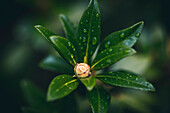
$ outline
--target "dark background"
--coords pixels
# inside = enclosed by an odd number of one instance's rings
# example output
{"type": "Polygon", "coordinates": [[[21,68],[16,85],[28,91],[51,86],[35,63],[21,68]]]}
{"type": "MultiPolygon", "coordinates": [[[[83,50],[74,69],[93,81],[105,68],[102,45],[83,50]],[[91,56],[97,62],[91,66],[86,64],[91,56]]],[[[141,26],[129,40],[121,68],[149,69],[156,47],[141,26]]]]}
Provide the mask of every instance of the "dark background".
{"type": "MultiPolygon", "coordinates": [[[[64,33],[58,17],[61,12],[69,16],[71,20],[77,24],[85,8],[87,7],[89,0],[3,0],[1,3],[1,10],[0,27],[1,35],[0,48],[1,52],[0,59],[0,93],[1,101],[0,99],[1,107],[0,112],[5,113],[21,113],[22,106],[27,106],[27,103],[24,99],[20,84],[22,79],[29,79],[45,92],[46,92],[48,85],[56,73],[45,71],[39,68],[38,63],[50,53],[54,51],[42,36],[34,29],[33,25],[40,24],[45,26],[54,32],[59,35],[64,36],[64,33]]],[[[134,0],[98,0],[100,5],[101,13],[101,39],[113,32],[130,26],[140,21],[144,21],[145,23],[143,33],[135,47],[140,55],[149,56],[149,66],[145,67],[141,72],[143,76],[155,86],[156,92],[148,93],[149,97],[154,97],[150,105],[146,104],[146,105],[150,112],[159,113],[170,113],[170,107],[170,59],[170,13],[169,0],[144,0],[140,1],[134,0]]],[[[131,112],[130,107],[133,112],[146,112],[139,110],[135,105],[127,108],[125,107],[119,108],[125,110],[119,110],[122,112],[131,112]]],[[[142,62],[138,65],[143,65],[142,62]]],[[[120,97],[116,100],[119,101],[120,97]]],[[[130,101],[125,99],[126,102],[130,101]]]]}

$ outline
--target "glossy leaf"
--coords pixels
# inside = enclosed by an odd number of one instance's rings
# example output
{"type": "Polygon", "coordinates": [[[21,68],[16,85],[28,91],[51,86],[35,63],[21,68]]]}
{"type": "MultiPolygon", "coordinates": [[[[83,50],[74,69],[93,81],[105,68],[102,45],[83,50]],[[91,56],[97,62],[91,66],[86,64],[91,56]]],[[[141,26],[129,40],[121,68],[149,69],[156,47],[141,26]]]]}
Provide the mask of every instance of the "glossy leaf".
{"type": "Polygon", "coordinates": [[[86,64],[87,62],[90,63],[90,60],[92,55],[96,49],[100,40],[100,15],[99,6],[97,0],[91,0],[89,5],[87,9],[84,12],[79,24],[78,31],[78,40],[79,56],[79,62],[83,62],[83,57],[86,64]]]}
{"type": "Polygon", "coordinates": [[[73,70],[74,70],[72,66],[68,65],[68,64],[62,57],[55,55],[50,55],[47,57],[42,61],[41,60],[40,66],[41,68],[52,71],[62,74],[69,74],[73,75],[74,74],[73,70]]]}
{"type": "Polygon", "coordinates": [[[135,53],[135,50],[129,47],[122,45],[115,45],[117,46],[113,46],[104,50],[96,56],[96,57],[92,63],[91,69],[93,70],[100,69],[104,68],[112,64],[125,57],[131,55],[135,53]]]}
{"type": "Polygon", "coordinates": [[[100,80],[105,83],[112,85],[123,87],[138,89],[142,90],[151,91],[155,91],[155,90],[151,83],[148,82],[140,76],[129,72],[120,71],[122,72],[114,72],[104,73],[96,76],[96,78],[100,80]]]}
{"type": "Polygon", "coordinates": [[[100,87],[95,87],[92,91],[88,92],[87,91],[87,96],[91,107],[93,112],[94,113],[107,113],[107,111],[109,107],[111,97],[109,92],[107,92],[104,88],[100,87]]]}
{"type": "Polygon", "coordinates": [[[77,56],[76,51],[74,46],[69,40],[59,36],[51,36],[50,38],[52,42],[55,46],[55,48],[61,56],[64,56],[62,57],[66,59],[66,61],[68,61],[71,65],[75,66],[77,63],[77,56]]]}
{"type": "Polygon", "coordinates": [[[52,101],[57,99],[62,98],[68,95],[69,94],[78,87],[79,82],[78,80],[73,78],[72,76],[68,75],[58,75],[60,76],[56,76],[52,81],[49,86],[47,95],[47,99],[48,101],[52,101]]]}
{"type": "Polygon", "coordinates": [[[50,38],[50,36],[52,36],[57,35],[43,26],[41,25],[35,25],[34,27],[42,34],[53,47],[55,47],[55,46],[52,42],[50,38]]]}
{"type": "Polygon", "coordinates": [[[116,45],[125,45],[129,47],[132,47],[136,42],[141,34],[144,24],[144,22],[142,21],[128,28],[115,32],[114,32],[106,37],[102,42],[100,46],[99,51],[100,52],[106,48],[116,45]]]}
{"type": "Polygon", "coordinates": [[[77,26],[70,21],[68,17],[63,14],[60,14],[60,20],[63,26],[66,36],[70,42],[74,44],[75,46],[76,44],[76,40],[77,26]]]}
{"type": "Polygon", "coordinates": [[[96,79],[94,77],[90,76],[91,77],[87,78],[80,79],[81,81],[85,86],[88,91],[91,91],[94,87],[96,83],[96,79]]]}

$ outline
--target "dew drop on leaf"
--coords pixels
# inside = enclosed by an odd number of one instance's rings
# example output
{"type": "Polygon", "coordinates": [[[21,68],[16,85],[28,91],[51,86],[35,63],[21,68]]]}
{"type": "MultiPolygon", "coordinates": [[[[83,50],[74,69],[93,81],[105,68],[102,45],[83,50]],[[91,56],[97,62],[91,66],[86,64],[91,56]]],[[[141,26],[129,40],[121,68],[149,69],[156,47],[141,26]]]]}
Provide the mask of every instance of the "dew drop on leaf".
{"type": "Polygon", "coordinates": [[[112,52],[112,49],[109,49],[109,52],[112,52]]]}
{"type": "Polygon", "coordinates": [[[137,32],[136,37],[139,37],[140,34],[138,33],[137,32]]]}
{"type": "Polygon", "coordinates": [[[96,17],[99,17],[99,14],[97,12],[96,17]]]}
{"type": "Polygon", "coordinates": [[[71,42],[68,42],[68,45],[71,46],[71,42]]]}
{"type": "Polygon", "coordinates": [[[82,31],[85,33],[88,31],[85,29],[82,31]]]}
{"type": "Polygon", "coordinates": [[[111,63],[111,59],[107,59],[107,63],[111,63]]]}
{"type": "Polygon", "coordinates": [[[106,44],[105,42],[105,48],[108,48],[110,44],[109,40],[106,44]]]}
{"type": "Polygon", "coordinates": [[[86,42],[86,37],[83,37],[83,42],[86,42]]]}
{"type": "Polygon", "coordinates": [[[120,36],[122,39],[124,37],[124,33],[121,33],[120,36]]]}
{"type": "Polygon", "coordinates": [[[97,42],[97,38],[95,36],[92,40],[92,45],[95,45],[97,42]]]}
{"type": "Polygon", "coordinates": [[[79,36],[80,40],[82,39],[81,35],[80,38],[79,36]]]}

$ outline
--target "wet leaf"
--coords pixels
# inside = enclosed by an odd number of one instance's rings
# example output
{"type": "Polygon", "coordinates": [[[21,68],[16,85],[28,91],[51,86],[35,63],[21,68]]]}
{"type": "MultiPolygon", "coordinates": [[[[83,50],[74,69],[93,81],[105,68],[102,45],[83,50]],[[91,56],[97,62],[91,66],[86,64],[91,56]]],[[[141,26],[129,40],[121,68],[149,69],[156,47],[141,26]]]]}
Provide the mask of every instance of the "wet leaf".
{"type": "Polygon", "coordinates": [[[117,46],[113,46],[104,50],[96,56],[96,57],[92,63],[91,69],[93,70],[100,69],[104,68],[112,64],[125,57],[131,55],[135,53],[135,50],[129,47],[122,45],[115,45],[117,46]]]}
{"type": "Polygon", "coordinates": [[[72,23],[66,15],[62,14],[60,14],[60,20],[63,26],[66,36],[70,42],[76,46],[77,45],[76,42],[76,37],[77,29],[78,29],[76,25],[72,23]]]}
{"type": "Polygon", "coordinates": [[[140,76],[129,72],[122,71],[120,72],[114,72],[104,73],[96,76],[97,79],[101,80],[101,81],[110,85],[113,85],[123,87],[138,89],[142,90],[151,91],[155,91],[155,90],[152,84],[148,82],[140,76]]]}
{"type": "Polygon", "coordinates": [[[109,92],[107,92],[104,88],[100,87],[95,87],[92,91],[88,92],[87,90],[87,96],[90,103],[90,105],[92,109],[93,113],[107,113],[107,111],[109,107],[111,97],[109,92]]]}
{"type": "Polygon", "coordinates": [[[96,79],[95,78],[91,76],[92,77],[86,78],[80,79],[80,80],[85,86],[88,91],[91,91],[94,87],[96,84],[96,79]]]}
{"type": "Polygon", "coordinates": [[[86,64],[87,62],[90,63],[91,57],[94,52],[96,49],[100,40],[100,15],[99,6],[97,0],[91,0],[89,5],[87,9],[85,10],[83,15],[80,21],[78,29],[78,37],[77,42],[78,40],[79,56],[79,62],[83,62],[83,57],[86,64]]]}
{"type": "Polygon", "coordinates": [[[50,38],[50,36],[52,36],[57,35],[43,26],[41,25],[36,25],[34,26],[42,35],[43,36],[44,36],[50,44],[54,47],[56,46],[52,43],[52,42],[50,38]]]}
{"type": "Polygon", "coordinates": [[[49,86],[47,94],[47,100],[49,101],[53,101],[57,99],[62,98],[68,95],[69,94],[78,87],[79,82],[78,80],[73,78],[72,76],[68,75],[58,75],[60,76],[56,76],[52,81],[49,86]]]}
{"type": "Polygon", "coordinates": [[[68,74],[73,75],[74,74],[73,70],[74,70],[72,66],[68,65],[68,64],[62,57],[55,55],[50,55],[47,57],[42,61],[41,60],[40,66],[41,68],[52,71],[62,74],[68,74]]]}
{"type": "Polygon", "coordinates": [[[114,32],[106,37],[102,42],[100,46],[99,51],[100,52],[106,48],[116,45],[125,45],[129,47],[132,47],[136,42],[140,36],[144,25],[144,22],[142,21],[132,26],[122,30],[114,32]]]}
{"type": "Polygon", "coordinates": [[[74,46],[69,40],[59,36],[51,36],[50,38],[52,42],[55,46],[55,48],[62,57],[72,65],[75,66],[77,63],[77,56],[76,51],[74,46]]]}

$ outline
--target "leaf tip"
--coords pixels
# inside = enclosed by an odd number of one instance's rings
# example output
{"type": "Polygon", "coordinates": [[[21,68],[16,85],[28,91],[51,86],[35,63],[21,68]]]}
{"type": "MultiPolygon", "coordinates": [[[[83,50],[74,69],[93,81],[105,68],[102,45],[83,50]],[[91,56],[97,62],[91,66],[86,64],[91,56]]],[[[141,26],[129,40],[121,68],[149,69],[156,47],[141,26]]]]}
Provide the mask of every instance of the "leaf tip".
{"type": "Polygon", "coordinates": [[[43,26],[39,25],[35,25],[34,28],[36,28],[36,29],[43,26]]]}

